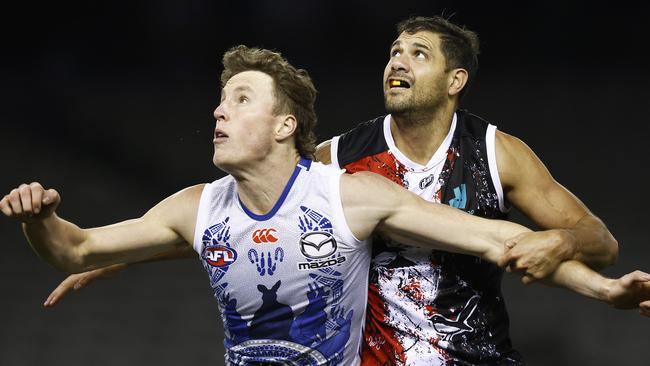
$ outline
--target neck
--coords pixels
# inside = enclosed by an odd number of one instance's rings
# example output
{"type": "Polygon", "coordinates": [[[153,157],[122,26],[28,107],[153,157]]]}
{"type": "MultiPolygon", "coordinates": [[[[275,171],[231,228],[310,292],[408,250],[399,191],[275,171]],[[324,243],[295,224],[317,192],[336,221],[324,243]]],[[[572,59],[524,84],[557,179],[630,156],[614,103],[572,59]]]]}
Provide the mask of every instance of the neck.
{"type": "Polygon", "coordinates": [[[426,165],[434,154],[438,149],[449,132],[456,108],[455,104],[451,103],[435,110],[420,113],[414,112],[391,115],[391,133],[397,147],[401,152],[411,160],[422,165],[426,165]]]}
{"type": "Polygon", "coordinates": [[[255,214],[262,215],[270,212],[280,197],[294,170],[300,158],[296,151],[295,153],[280,157],[264,159],[249,169],[245,172],[238,172],[232,174],[237,182],[237,188],[240,199],[249,210],[255,214]]]}

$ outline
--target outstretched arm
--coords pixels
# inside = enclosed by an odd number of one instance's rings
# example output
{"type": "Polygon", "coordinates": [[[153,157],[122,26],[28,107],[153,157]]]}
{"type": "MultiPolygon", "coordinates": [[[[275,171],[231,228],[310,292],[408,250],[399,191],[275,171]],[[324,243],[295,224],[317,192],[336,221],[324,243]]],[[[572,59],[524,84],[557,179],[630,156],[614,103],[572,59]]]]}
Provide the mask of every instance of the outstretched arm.
{"type": "Polygon", "coordinates": [[[544,278],[553,272],[563,260],[577,260],[597,269],[613,264],[618,255],[618,244],[603,222],[597,217],[574,195],[556,181],[541,161],[527,145],[517,138],[497,131],[496,140],[496,152],[499,175],[508,201],[546,231],[519,235],[508,243],[511,248],[498,264],[527,272],[528,280],[544,278]]]}
{"type": "Polygon", "coordinates": [[[117,276],[129,266],[136,264],[158,261],[191,258],[196,258],[197,255],[191,246],[186,246],[177,248],[170,252],[165,252],[145,260],[127,264],[127,263],[116,264],[80,273],[72,274],[65,278],[48,296],[43,305],[46,307],[51,307],[57,304],[72,290],[77,291],[85,287],[96,280],[101,279],[109,279],[117,276]]]}
{"type": "Polygon", "coordinates": [[[470,215],[462,211],[446,205],[431,203],[376,174],[367,172],[341,175],[341,193],[344,213],[350,228],[357,238],[366,239],[376,230],[401,243],[472,255],[494,262],[498,260],[503,253],[504,243],[507,239],[530,230],[518,224],[501,220],[492,220],[470,215]]]}
{"type": "Polygon", "coordinates": [[[0,201],[0,210],[7,216],[16,218],[22,222],[24,232],[33,249],[44,260],[59,269],[71,273],[84,271],[119,263],[126,263],[143,260],[187,245],[192,241],[195,219],[202,186],[190,187],[164,200],[149,211],[143,217],[100,228],[84,229],[59,217],[54,213],[60,201],[60,195],[53,189],[46,190],[37,182],[13,190],[0,201]]]}
{"type": "MultiPolygon", "coordinates": [[[[429,202],[376,174],[366,172],[341,176],[341,194],[344,212],[348,224],[354,235],[361,240],[367,238],[377,229],[390,238],[403,243],[477,256],[495,264],[505,252],[505,241],[511,237],[531,231],[518,224],[500,220],[491,220],[470,215],[460,210],[444,205],[429,202]]],[[[565,261],[560,264],[555,272],[547,278],[546,282],[610,304],[619,308],[639,308],[644,315],[650,315],[650,275],[639,271],[634,272],[617,279],[608,279],[595,272],[579,261],[565,261]]]]}

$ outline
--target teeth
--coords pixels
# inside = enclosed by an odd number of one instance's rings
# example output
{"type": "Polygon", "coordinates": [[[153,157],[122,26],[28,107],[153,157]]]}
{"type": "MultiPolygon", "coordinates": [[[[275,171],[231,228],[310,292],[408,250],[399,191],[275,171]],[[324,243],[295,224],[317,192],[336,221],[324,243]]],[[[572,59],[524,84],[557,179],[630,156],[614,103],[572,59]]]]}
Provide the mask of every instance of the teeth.
{"type": "Polygon", "coordinates": [[[399,80],[391,80],[389,84],[392,87],[402,87],[409,88],[409,84],[407,82],[399,80]]]}

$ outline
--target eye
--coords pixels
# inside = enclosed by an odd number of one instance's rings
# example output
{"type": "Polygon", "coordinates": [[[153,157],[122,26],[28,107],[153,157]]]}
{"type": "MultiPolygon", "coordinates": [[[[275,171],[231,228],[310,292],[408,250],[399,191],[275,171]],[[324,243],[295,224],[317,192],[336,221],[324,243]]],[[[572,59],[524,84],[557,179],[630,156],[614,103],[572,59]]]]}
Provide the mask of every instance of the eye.
{"type": "Polygon", "coordinates": [[[401,51],[398,49],[394,49],[396,50],[392,50],[390,54],[392,58],[393,57],[399,57],[401,55],[401,51]]]}
{"type": "Polygon", "coordinates": [[[243,96],[240,96],[238,100],[240,104],[243,104],[248,103],[249,100],[248,97],[241,95],[243,96]]]}
{"type": "Polygon", "coordinates": [[[425,54],[421,51],[416,51],[415,56],[417,59],[422,60],[426,59],[426,54],[425,54]]]}

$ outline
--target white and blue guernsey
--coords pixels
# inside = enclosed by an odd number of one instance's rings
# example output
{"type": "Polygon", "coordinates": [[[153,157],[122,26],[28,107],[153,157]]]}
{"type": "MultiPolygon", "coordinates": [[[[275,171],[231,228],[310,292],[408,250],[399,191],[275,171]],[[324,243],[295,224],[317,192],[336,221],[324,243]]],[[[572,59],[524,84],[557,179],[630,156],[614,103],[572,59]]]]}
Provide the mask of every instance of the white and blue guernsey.
{"type": "Polygon", "coordinates": [[[209,277],[225,328],[225,357],[227,365],[358,365],[367,298],[370,249],[368,244],[355,238],[345,221],[339,191],[341,171],[306,159],[301,159],[277,202],[270,212],[264,215],[256,215],[248,209],[238,197],[236,180],[230,175],[205,186],[199,203],[194,246],[209,277]]]}

